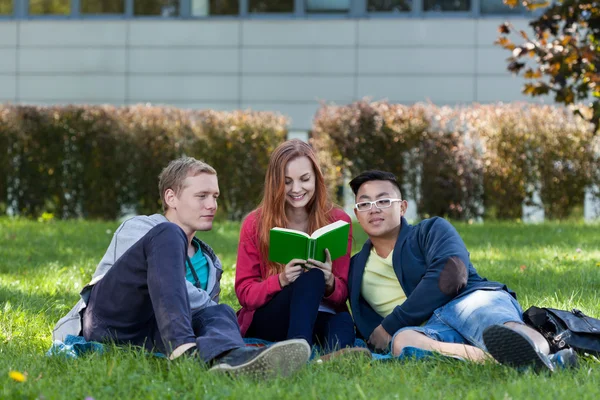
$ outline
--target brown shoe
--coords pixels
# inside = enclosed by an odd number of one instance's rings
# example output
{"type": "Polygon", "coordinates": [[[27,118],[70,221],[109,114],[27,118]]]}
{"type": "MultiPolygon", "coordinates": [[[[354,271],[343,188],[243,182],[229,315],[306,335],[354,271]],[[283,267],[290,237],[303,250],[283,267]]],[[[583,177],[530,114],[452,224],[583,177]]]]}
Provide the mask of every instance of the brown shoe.
{"type": "Polygon", "coordinates": [[[371,360],[372,358],[372,353],[367,348],[359,347],[348,347],[324,355],[320,357],[315,361],[318,363],[325,362],[329,361],[333,359],[348,358],[371,360]]]}

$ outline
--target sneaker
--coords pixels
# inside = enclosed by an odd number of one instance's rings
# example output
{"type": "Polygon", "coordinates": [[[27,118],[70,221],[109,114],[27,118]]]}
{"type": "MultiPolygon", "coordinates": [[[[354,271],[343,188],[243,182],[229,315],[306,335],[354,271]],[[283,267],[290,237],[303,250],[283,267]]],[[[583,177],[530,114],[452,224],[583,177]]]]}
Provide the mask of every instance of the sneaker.
{"type": "Polygon", "coordinates": [[[310,345],[303,339],[293,339],[275,343],[266,347],[244,347],[232,350],[224,356],[217,359],[215,365],[208,370],[210,371],[223,372],[235,376],[246,376],[256,379],[269,379],[279,376],[284,377],[292,374],[301,368],[308,362],[311,352],[310,345]]]}
{"type": "Polygon", "coordinates": [[[326,362],[334,359],[345,358],[372,360],[372,354],[370,350],[366,348],[358,347],[347,347],[342,349],[326,354],[318,358],[316,361],[318,363],[326,362]]]}
{"type": "Polygon", "coordinates": [[[523,369],[531,367],[537,372],[546,370],[552,372],[555,370],[554,364],[547,355],[541,352],[531,339],[524,334],[508,327],[504,325],[492,325],[484,330],[483,335],[483,341],[488,351],[492,356],[496,360],[501,364],[510,366],[519,369],[523,369]]]}

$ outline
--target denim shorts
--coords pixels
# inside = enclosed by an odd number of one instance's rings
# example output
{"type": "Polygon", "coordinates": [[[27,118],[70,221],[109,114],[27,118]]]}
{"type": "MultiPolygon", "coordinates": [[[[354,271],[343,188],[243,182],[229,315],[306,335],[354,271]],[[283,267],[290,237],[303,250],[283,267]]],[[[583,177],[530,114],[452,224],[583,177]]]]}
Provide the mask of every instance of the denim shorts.
{"type": "Polygon", "coordinates": [[[523,323],[522,314],[522,309],[517,300],[504,290],[477,290],[465,296],[454,299],[445,305],[435,310],[432,316],[424,325],[407,327],[401,329],[396,332],[390,344],[391,351],[395,337],[400,331],[411,330],[419,332],[434,340],[442,342],[473,345],[487,352],[482,337],[483,332],[488,326],[510,322],[518,322],[523,323]]]}

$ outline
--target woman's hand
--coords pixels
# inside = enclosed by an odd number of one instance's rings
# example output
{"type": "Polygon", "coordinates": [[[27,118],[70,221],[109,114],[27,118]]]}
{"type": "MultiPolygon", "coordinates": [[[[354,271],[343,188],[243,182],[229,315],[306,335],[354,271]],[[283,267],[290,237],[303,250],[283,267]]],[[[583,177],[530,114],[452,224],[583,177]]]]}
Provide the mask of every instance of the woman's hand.
{"type": "Polygon", "coordinates": [[[325,280],[326,288],[325,294],[328,296],[334,291],[335,287],[335,278],[332,272],[332,263],[330,254],[328,250],[329,249],[325,249],[326,258],[325,262],[322,262],[312,259],[307,260],[307,267],[313,267],[318,268],[323,271],[325,280]]]}
{"type": "Polygon", "coordinates": [[[298,277],[303,271],[302,270],[307,261],[300,259],[293,259],[285,266],[283,271],[279,275],[279,283],[282,288],[286,286],[295,281],[298,277]]]}

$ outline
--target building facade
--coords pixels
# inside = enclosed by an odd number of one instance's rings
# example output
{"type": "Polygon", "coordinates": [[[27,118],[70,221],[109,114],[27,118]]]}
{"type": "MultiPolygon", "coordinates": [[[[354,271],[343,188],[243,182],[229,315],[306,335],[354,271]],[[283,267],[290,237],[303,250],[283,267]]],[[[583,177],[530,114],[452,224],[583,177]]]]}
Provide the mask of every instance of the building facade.
{"type": "Polygon", "coordinates": [[[183,108],[246,109],[278,111],[290,117],[292,130],[300,132],[310,129],[312,119],[321,101],[344,104],[366,97],[408,104],[424,101],[445,105],[478,102],[532,100],[521,95],[522,78],[511,76],[506,70],[507,51],[495,45],[498,25],[508,19],[519,27],[527,28],[527,14],[504,6],[500,0],[83,0],[0,0],[0,102],[41,104],[108,103],[118,105],[140,103],[167,104],[183,108]]]}

